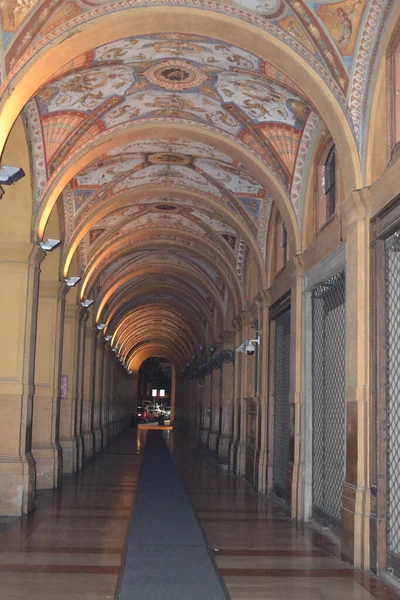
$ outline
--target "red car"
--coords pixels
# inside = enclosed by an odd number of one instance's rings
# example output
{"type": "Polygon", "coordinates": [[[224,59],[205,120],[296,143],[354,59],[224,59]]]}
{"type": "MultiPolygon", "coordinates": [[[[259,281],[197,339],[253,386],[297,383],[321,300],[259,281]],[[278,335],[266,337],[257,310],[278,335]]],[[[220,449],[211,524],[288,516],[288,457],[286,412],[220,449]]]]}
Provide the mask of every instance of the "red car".
{"type": "Polygon", "coordinates": [[[147,423],[148,421],[148,412],[146,407],[141,405],[140,405],[138,406],[137,407],[137,421],[140,422],[147,423]]]}

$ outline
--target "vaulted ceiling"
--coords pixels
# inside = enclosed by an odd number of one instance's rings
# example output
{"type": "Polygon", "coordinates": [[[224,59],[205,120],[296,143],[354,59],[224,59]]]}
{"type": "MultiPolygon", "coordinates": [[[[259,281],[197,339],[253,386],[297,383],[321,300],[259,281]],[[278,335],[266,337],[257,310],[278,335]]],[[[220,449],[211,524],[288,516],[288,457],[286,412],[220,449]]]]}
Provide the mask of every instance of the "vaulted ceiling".
{"type": "MultiPolygon", "coordinates": [[[[260,286],[264,288],[268,223],[272,201],[278,205],[287,226],[293,251],[297,251],[303,217],[302,192],[309,151],[321,127],[332,127],[335,111],[338,116],[338,145],[342,136],[355,157],[362,152],[362,98],[367,67],[360,69],[359,56],[374,45],[376,32],[390,9],[390,2],[376,14],[376,2],[363,0],[240,0],[236,2],[179,1],[179,12],[172,13],[174,2],[143,19],[142,33],[127,36],[126,29],[141,29],[138,9],[147,7],[146,1],[68,0],[9,0],[0,7],[3,41],[3,90],[24,90],[3,111],[9,118],[23,105],[31,140],[34,178],[33,218],[35,234],[43,237],[51,209],[57,205],[61,215],[63,235],[62,276],[81,274],[80,298],[95,298],[96,318],[130,368],[138,369],[141,360],[153,351],[183,366],[196,345],[216,336],[229,311],[236,315],[244,306],[246,262],[250,254],[258,265],[260,286]],[[213,13],[223,20],[219,36],[206,37],[202,19],[209,19],[209,31],[215,30],[213,13]],[[243,33],[232,41],[236,27],[243,33]],[[165,33],[159,19],[165,14],[165,33]],[[324,109],[324,95],[332,111],[324,109]],[[80,272],[72,272],[76,258],[80,272]]],[[[358,179],[346,164],[344,170],[350,186],[358,179]]]]}

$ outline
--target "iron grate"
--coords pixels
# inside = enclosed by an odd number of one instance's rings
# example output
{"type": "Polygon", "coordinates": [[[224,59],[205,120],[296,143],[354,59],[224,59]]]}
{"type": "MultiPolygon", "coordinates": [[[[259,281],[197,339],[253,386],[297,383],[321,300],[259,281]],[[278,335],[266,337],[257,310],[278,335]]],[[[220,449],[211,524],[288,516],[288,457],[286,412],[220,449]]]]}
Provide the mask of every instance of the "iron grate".
{"type": "Polygon", "coordinates": [[[278,496],[286,496],[287,478],[287,472],[289,456],[289,424],[290,410],[289,406],[290,384],[290,310],[283,313],[276,318],[275,364],[275,393],[274,416],[274,456],[273,473],[274,489],[278,496]]]}
{"type": "Polygon", "coordinates": [[[387,534],[389,551],[400,558],[400,236],[398,231],[385,241],[386,266],[386,296],[387,316],[386,320],[387,366],[387,429],[388,441],[387,445],[388,483],[388,505],[387,534]]]}
{"type": "Polygon", "coordinates": [[[335,520],[339,520],[341,513],[341,500],[345,478],[345,356],[346,334],[345,307],[345,275],[343,271],[320,285],[312,293],[313,319],[313,506],[335,520]]]}

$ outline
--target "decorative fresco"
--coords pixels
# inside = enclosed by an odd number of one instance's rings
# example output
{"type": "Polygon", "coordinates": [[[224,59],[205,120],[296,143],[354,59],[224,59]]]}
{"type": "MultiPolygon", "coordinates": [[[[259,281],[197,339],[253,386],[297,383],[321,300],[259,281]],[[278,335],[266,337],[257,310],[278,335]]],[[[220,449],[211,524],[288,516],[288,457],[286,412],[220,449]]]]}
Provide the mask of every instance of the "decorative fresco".
{"type": "MultiPolygon", "coordinates": [[[[350,65],[341,61],[341,55],[352,57],[356,40],[360,30],[361,20],[364,11],[371,1],[365,0],[319,0],[314,2],[303,0],[235,0],[213,3],[203,0],[198,6],[207,9],[234,15],[278,37],[297,50],[297,52],[310,60],[308,55],[312,56],[343,85],[350,65]]],[[[1,17],[3,30],[8,33],[5,43],[8,47],[7,68],[13,67],[30,44],[39,45],[58,33],[59,27],[68,28],[68,21],[72,26],[90,19],[88,12],[97,6],[97,13],[107,14],[118,8],[118,4],[109,0],[86,1],[80,0],[60,2],[56,0],[44,0],[29,23],[27,18],[32,12],[39,0],[10,0],[1,4],[1,17]],[[14,34],[24,20],[25,25],[15,38],[14,34]]],[[[126,2],[126,7],[133,6],[146,5],[146,0],[140,3],[126,2]]],[[[190,84],[188,76],[185,81],[174,81],[176,86],[190,84]]],[[[188,52],[198,52],[188,44],[188,52]]],[[[192,6],[191,0],[187,0],[183,5],[192,6]]],[[[181,40],[180,50],[187,41],[181,40]]]]}
{"type": "MultiPolygon", "coordinates": [[[[102,46],[78,59],[52,83],[40,91],[36,98],[42,122],[43,135],[49,175],[62,165],[74,148],[81,146],[103,132],[137,121],[156,119],[176,119],[212,127],[224,134],[240,138],[266,158],[271,147],[275,157],[267,163],[286,184],[293,172],[294,157],[304,124],[313,109],[296,84],[270,64],[239,48],[209,38],[166,35],[148,36],[125,39],[102,46]]],[[[193,167],[211,172],[214,163],[199,161],[205,156],[200,154],[193,167]]],[[[187,154],[171,148],[169,164],[177,166],[183,159],[173,154],[187,154]]],[[[158,145],[154,152],[161,152],[159,159],[162,163],[166,148],[158,145]]],[[[223,173],[214,174],[225,181],[229,179],[228,169],[223,173]]],[[[153,157],[153,164],[159,164],[157,157],[153,157]]],[[[194,147],[189,154],[197,156],[194,147]]],[[[142,153],[139,145],[135,152],[142,153]]],[[[132,156],[128,160],[134,161],[136,157],[132,156]]]]}

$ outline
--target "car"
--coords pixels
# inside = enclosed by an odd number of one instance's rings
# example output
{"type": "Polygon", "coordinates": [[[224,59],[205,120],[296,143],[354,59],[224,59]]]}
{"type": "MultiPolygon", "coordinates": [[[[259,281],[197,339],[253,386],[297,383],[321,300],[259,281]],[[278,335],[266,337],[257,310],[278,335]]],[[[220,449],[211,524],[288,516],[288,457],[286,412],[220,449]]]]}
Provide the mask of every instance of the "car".
{"type": "Polygon", "coordinates": [[[152,406],[148,406],[148,414],[150,419],[154,421],[155,420],[162,414],[161,408],[157,405],[150,405],[152,406]]]}
{"type": "Polygon", "coordinates": [[[168,406],[164,406],[162,410],[163,410],[163,413],[166,420],[170,420],[171,412],[171,408],[168,406]]]}
{"type": "Polygon", "coordinates": [[[147,406],[139,405],[137,407],[137,418],[138,422],[147,423],[149,418],[148,411],[146,407],[147,406]]]}

